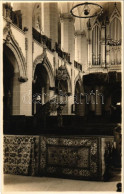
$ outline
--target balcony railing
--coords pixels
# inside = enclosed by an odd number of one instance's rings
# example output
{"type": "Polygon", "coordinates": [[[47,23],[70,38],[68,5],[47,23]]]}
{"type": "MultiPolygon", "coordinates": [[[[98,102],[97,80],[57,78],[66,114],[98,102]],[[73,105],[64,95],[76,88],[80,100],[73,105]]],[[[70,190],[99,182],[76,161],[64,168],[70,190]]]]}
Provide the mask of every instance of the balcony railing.
{"type": "Polygon", "coordinates": [[[68,63],[70,63],[71,65],[70,58],[70,54],[65,52],[60,49],[57,43],[56,44],[55,46],[56,52],[59,54],[57,55],[63,59],[66,59],[68,63]]]}
{"type": "Polygon", "coordinates": [[[32,28],[33,38],[40,43],[44,43],[47,47],[48,49],[52,51],[51,39],[44,35],[43,35],[34,28],[32,28]]]}
{"type": "Polygon", "coordinates": [[[11,17],[12,23],[19,27],[21,30],[22,28],[22,15],[20,10],[18,11],[14,11],[16,12],[12,11],[11,13],[11,17]]]}
{"type": "Polygon", "coordinates": [[[75,61],[74,62],[74,67],[82,71],[82,65],[79,63],[75,61]]]}
{"type": "Polygon", "coordinates": [[[20,10],[14,11],[12,9],[11,5],[8,3],[4,4],[3,5],[3,16],[6,18],[10,18],[13,24],[20,28],[21,30],[22,28],[22,15],[20,10]]]}

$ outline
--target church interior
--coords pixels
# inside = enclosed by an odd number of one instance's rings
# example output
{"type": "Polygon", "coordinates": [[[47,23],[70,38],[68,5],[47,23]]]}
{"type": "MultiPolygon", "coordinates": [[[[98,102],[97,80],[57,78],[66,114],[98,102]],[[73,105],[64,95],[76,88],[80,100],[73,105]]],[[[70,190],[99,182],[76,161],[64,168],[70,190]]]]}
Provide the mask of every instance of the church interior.
{"type": "Polygon", "coordinates": [[[10,187],[9,183],[14,184],[18,179],[19,189],[23,188],[23,184],[28,176],[28,184],[30,181],[30,186],[25,187],[25,191],[32,187],[33,181],[39,181],[40,191],[49,191],[47,184],[52,184],[50,180],[58,182],[60,191],[67,191],[77,185],[76,190],[85,191],[89,189],[97,188],[96,191],[107,191],[121,191],[122,169],[122,134],[121,130],[122,122],[122,96],[122,53],[122,1],[72,2],[51,2],[47,1],[45,2],[8,2],[2,4],[3,34],[3,160],[3,172],[5,175],[5,188],[10,187]],[[109,182],[110,188],[106,187],[109,182]],[[61,187],[60,179],[63,184],[61,187]]]}

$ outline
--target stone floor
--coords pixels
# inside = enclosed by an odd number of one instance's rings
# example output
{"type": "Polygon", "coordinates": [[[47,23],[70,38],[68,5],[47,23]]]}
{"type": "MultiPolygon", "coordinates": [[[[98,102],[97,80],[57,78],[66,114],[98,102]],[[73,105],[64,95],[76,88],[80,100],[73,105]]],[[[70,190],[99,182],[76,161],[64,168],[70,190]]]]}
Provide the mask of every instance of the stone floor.
{"type": "Polygon", "coordinates": [[[8,174],[4,175],[4,180],[3,191],[9,193],[7,192],[12,192],[12,191],[17,193],[19,191],[21,192],[30,191],[30,193],[36,191],[44,192],[45,191],[55,191],[59,192],[64,191],[64,192],[69,191],[92,191],[99,191],[97,192],[105,191],[103,192],[108,191],[116,192],[116,185],[119,181],[120,183],[120,176],[117,176],[108,182],[99,182],[91,181],[73,180],[56,178],[40,177],[23,176],[15,175],[11,175],[8,174]]]}

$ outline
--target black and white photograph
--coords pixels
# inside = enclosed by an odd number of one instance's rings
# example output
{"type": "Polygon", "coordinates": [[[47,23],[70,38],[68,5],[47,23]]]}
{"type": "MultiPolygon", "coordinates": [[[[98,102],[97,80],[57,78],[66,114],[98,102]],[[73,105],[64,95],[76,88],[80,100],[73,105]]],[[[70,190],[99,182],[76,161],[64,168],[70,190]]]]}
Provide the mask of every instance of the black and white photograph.
{"type": "Polygon", "coordinates": [[[3,162],[2,169],[2,193],[35,192],[45,193],[46,192],[71,192],[75,193],[96,192],[123,192],[123,158],[122,133],[123,115],[122,102],[123,70],[122,66],[123,62],[123,1],[31,1],[8,1],[1,1],[2,9],[1,17],[2,31],[2,42],[1,46],[2,56],[2,90],[1,94],[2,98],[2,145],[3,149],[2,158],[3,162]]]}

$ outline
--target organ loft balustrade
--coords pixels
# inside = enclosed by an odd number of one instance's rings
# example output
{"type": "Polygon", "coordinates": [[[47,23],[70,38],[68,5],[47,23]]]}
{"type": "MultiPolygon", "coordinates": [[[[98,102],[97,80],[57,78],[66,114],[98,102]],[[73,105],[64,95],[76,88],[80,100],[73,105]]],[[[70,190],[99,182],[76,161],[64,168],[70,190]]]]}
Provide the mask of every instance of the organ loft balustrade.
{"type": "Polygon", "coordinates": [[[22,29],[22,17],[21,10],[13,11],[12,6],[11,7],[10,3],[5,3],[7,4],[3,4],[3,16],[6,18],[11,20],[13,24],[14,24],[21,29],[22,29]]]}

